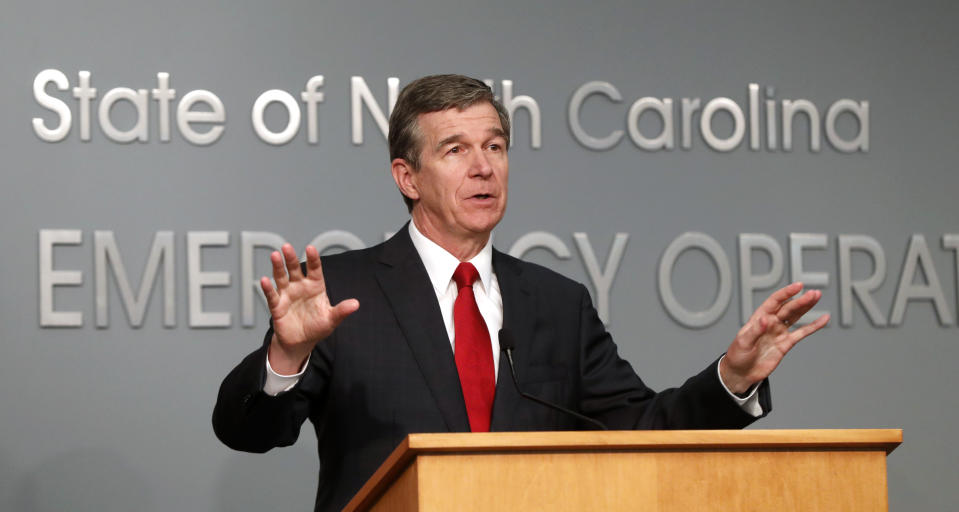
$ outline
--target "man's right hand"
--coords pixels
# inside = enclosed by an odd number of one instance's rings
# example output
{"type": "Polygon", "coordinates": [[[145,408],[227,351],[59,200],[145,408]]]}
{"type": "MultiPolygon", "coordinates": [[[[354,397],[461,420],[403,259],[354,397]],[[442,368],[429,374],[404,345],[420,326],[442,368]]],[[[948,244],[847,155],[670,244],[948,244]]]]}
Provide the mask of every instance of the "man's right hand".
{"type": "Polygon", "coordinates": [[[327,294],[319,254],[316,248],[308,245],[306,249],[306,259],[307,275],[303,274],[300,263],[292,245],[284,244],[279,252],[273,252],[270,256],[275,287],[268,277],[261,277],[260,284],[265,295],[272,318],[274,331],[268,354],[271,367],[278,373],[288,375],[298,373],[303,364],[316,344],[330,335],[343,320],[359,308],[359,302],[355,299],[347,299],[332,307],[327,294]]]}

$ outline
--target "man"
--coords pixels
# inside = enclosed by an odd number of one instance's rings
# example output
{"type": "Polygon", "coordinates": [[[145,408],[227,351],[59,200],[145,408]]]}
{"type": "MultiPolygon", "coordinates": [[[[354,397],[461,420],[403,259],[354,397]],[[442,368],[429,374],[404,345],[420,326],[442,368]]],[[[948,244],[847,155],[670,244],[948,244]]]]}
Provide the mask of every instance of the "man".
{"type": "Polygon", "coordinates": [[[410,210],[412,221],[388,241],[372,248],[321,258],[314,247],[307,247],[303,266],[289,244],[271,255],[275,287],[266,276],[260,281],[273,317],[263,345],[229,374],[222,385],[212,420],[218,437],[233,449],[260,452],[294,443],[306,418],[313,422],[321,462],[316,510],[340,509],[398,443],[410,432],[586,429],[586,424],[520,397],[510,378],[503,377],[498,332],[502,326],[515,334],[517,372],[524,390],[617,428],[741,428],[770,410],[766,378],[796,342],[824,326],[828,315],[793,331],[787,329],[817,302],[821,294],[814,290],[790,301],[803,287],[797,282],[778,291],[764,302],[735,338],[724,356],[678,388],[656,393],[645,386],[626,361],[620,359],[583,286],[542,267],[514,259],[493,249],[490,234],[503,215],[507,204],[509,116],[482,82],[459,75],[425,77],[409,84],[400,95],[390,119],[391,173],[410,210]]]}

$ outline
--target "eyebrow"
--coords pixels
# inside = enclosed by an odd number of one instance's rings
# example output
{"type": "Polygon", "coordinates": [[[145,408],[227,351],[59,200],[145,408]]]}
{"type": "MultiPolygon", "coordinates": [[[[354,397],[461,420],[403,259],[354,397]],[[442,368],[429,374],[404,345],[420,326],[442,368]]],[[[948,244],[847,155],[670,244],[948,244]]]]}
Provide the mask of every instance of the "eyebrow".
{"type": "MultiPolygon", "coordinates": [[[[456,133],[445,138],[441,140],[436,144],[434,149],[437,150],[450,143],[455,142],[462,138],[465,135],[462,133],[456,133]]],[[[505,132],[500,128],[491,128],[486,132],[495,137],[501,137],[505,138],[506,136],[505,132]]]]}

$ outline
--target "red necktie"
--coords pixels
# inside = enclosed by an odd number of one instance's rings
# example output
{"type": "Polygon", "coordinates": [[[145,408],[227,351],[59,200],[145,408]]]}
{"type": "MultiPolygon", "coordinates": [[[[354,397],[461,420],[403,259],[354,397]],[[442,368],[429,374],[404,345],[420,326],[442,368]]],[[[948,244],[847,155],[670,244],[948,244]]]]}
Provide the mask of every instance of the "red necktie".
{"type": "Polygon", "coordinates": [[[477,306],[472,286],[478,277],[478,272],[471,263],[461,262],[452,276],[458,287],[458,294],[453,307],[455,347],[455,359],[472,432],[488,432],[495,389],[495,379],[490,336],[487,326],[477,306]]]}

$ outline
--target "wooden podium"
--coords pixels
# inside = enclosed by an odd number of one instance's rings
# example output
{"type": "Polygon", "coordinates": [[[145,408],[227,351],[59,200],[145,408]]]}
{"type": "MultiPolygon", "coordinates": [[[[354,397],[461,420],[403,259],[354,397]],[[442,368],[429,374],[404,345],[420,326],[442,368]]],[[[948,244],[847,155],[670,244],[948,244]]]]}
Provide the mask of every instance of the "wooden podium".
{"type": "Polygon", "coordinates": [[[794,430],[551,432],[467,434],[411,434],[392,453],[344,510],[353,511],[712,511],[818,511],[888,511],[885,456],[902,442],[902,430],[794,430]]]}

